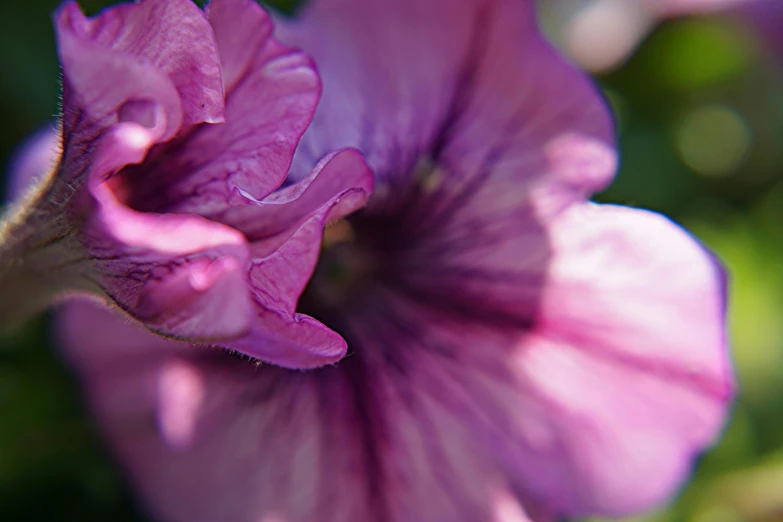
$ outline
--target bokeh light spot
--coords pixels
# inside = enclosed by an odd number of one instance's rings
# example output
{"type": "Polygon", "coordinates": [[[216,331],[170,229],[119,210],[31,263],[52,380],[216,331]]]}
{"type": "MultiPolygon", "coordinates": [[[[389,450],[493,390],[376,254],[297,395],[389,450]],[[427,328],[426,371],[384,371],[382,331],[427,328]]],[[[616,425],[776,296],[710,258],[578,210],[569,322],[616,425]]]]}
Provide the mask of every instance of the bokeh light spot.
{"type": "Polygon", "coordinates": [[[698,19],[673,21],[660,29],[651,43],[658,75],[672,87],[679,90],[690,91],[725,82],[742,75],[757,58],[758,50],[738,28],[737,23],[698,19]]]}
{"type": "Polygon", "coordinates": [[[743,116],[731,108],[723,105],[702,105],[687,113],[676,130],[675,143],[677,151],[684,163],[697,173],[707,176],[727,176],[736,171],[747,157],[752,145],[752,133],[743,116]]]}

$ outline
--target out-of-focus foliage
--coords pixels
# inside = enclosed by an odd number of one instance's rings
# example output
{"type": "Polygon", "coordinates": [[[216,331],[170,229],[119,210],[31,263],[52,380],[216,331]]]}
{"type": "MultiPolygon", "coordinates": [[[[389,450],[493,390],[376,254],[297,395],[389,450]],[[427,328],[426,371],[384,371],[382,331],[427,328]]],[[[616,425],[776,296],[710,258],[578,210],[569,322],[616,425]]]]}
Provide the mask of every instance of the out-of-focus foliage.
{"type": "MultiPolygon", "coordinates": [[[[783,49],[768,50],[750,27],[739,19],[728,16],[674,20],[657,29],[624,68],[598,79],[616,113],[622,157],[621,173],[612,188],[597,199],[660,210],[686,226],[720,255],[731,274],[730,308],[733,349],[742,392],[722,443],[702,459],[693,482],[673,504],[644,519],[659,521],[730,522],[783,520],[783,49]]],[[[112,464],[80,401],[78,387],[49,345],[46,321],[42,319],[0,339],[0,519],[10,521],[125,521],[144,520],[132,504],[119,471],[112,464]]],[[[58,69],[49,14],[59,5],[57,0],[8,1],[0,18],[0,92],[0,160],[5,166],[14,147],[28,134],[50,121],[57,111],[58,69]]],[[[84,0],[81,5],[90,13],[111,2],[104,0],[84,0]]],[[[289,12],[295,1],[269,2],[289,12]]]]}

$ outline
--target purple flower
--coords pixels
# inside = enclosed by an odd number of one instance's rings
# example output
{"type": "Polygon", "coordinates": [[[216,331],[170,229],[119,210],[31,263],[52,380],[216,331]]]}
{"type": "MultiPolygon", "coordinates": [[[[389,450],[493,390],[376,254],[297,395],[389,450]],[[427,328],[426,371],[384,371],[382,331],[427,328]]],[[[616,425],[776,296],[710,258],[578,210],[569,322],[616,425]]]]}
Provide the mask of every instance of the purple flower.
{"type": "Polygon", "coordinates": [[[320,93],[319,79],[310,58],[275,41],[271,19],[251,0],[214,0],[205,13],[189,0],[146,0],[106,10],[94,19],[86,18],[75,3],[66,3],[54,17],[63,72],[62,124],[59,134],[49,132],[37,139],[20,166],[18,185],[27,185],[42,169],[41,158],[54,155],[57,140],[63,153],[44,177],[5,222],[0,274],[4,288],[19,288],[25,309],[4,298],[0,316],[5,323],[45,305],[54,296],[85,292],[104,298],[153,331],[173,338],[217,342],[282,366],[304,368],[338,361],[346,352],[345,340],[315,320],[294,313],[295,301],[313,270],[324,224],[364,204],[373,178],[357,151],[330,152],[301,182],[281,188],[300,138],[312,118],[320,93]]]}
{"type": "MultiPolygon", "coordinates": [[[[532,3],[518,0],[313,0],[300,21],[281,29],[281,38],[314,54],[324,81],[324,97],[298,149],[289,183],[303,179],[324,152],[358,146],[375,170],[375,189],[368,205],[327,227],[320,259],[295,309],[322,321],[349,342],[349,354],[337,364],[304,372],[260,364],[266,341],[256,337],[229,353],[156,337],[89,303],[70,303],[59,317],[62,336],[105,433],[154,518],[167,521],[344,522],[500,522],[632,513],[664,501],[684,481],[696,456],[713,442],[724,422],[734,383],[726,349],[724,275],[711,256],[684,231],[658,214],[585,201],[611,181],[616,161],[610,115],[589,81],[550,50],[536,28],[532,3]]],[[[285,295],[298,295],[305,283],[277,287],[288,267],[284,264],[255,273],[285,295]]],[[[284,258],[294,263],[302,253],[292,251],[284,258]]]]}

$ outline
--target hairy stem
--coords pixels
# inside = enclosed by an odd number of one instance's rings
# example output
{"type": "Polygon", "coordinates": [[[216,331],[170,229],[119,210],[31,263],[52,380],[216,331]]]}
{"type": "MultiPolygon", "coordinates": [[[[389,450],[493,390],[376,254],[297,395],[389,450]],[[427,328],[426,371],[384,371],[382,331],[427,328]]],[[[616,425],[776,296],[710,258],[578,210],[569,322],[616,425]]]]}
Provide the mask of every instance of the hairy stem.
{"type": "Polygon", "coordinates": [[[49,184],[45,180],[41,187],[34,188],[27,197],[10,208],[0,220],[0,329],[12,327],[44,309],[57,297],[69,291],[80,290],[85,286],[82,274],[85,265],[89,260],[75,235],[73,226],[67,214],[68,190],[49,184]]]}

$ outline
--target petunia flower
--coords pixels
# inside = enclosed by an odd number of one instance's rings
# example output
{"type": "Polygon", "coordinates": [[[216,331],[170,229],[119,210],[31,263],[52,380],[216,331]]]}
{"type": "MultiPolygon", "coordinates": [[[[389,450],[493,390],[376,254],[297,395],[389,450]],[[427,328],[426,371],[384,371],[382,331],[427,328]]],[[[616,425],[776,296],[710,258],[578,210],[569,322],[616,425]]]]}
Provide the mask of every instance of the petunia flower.
{"type": "Polygon", "coordinates": [[[635,513],[666,501],[686,479],[696,458],[721,432],[734,381],[726,348],[724,274],[711,255],[682,229],[657,213],[587,202],[589,195],[608,186],[616,169],[616,154],[610,114],[588,79],[554,53],[537,30],[532,2],[517,0],[312,0],[299,20],[280,29],[279,38],[314,55],[324,82],[324,94],[312,124],[299,145],[288,184],[304,178],[324,151],[357,146],[375,170],[375,186],[368,205],[326,228],[321,256],[295,310],[324,322],[347,341],[349,355],[334,365],[296,372],[257,361],[249,347],[232,354],[154,336],[91,303],[70,303],[58,318],[66,351],[84,380],[86,394],[111,445],[152,517],[162,521],[298,522],[503,522],[635,513]]]}
{"type": "Polygon", "coordinates": [[[4,220],[0,254],[1,322],[9,324],[65,294],[88,293],[108,301],[149,330],[172,338],[216,342],[227,347],[240,347],[264,360],[298,368],[331,363],[346,354],[345,341],[319,323],[292,310],[319,252],[323,225],[365,202],[373,178],[357,151],[330,152],[301,183],[282,188],[299,139],[312,118],[320,93],[319,78],[309,57],[274,40],[271,19],[251,0],[215,0],[204,13],[189,0],[146,0],[109,9],[92,19],[86,18],[75,3],[65,3],[54,17],[63,72],[62,122],[58,131],[43,132],[22,155],[18,187],[34,185],[4,220]]]}

